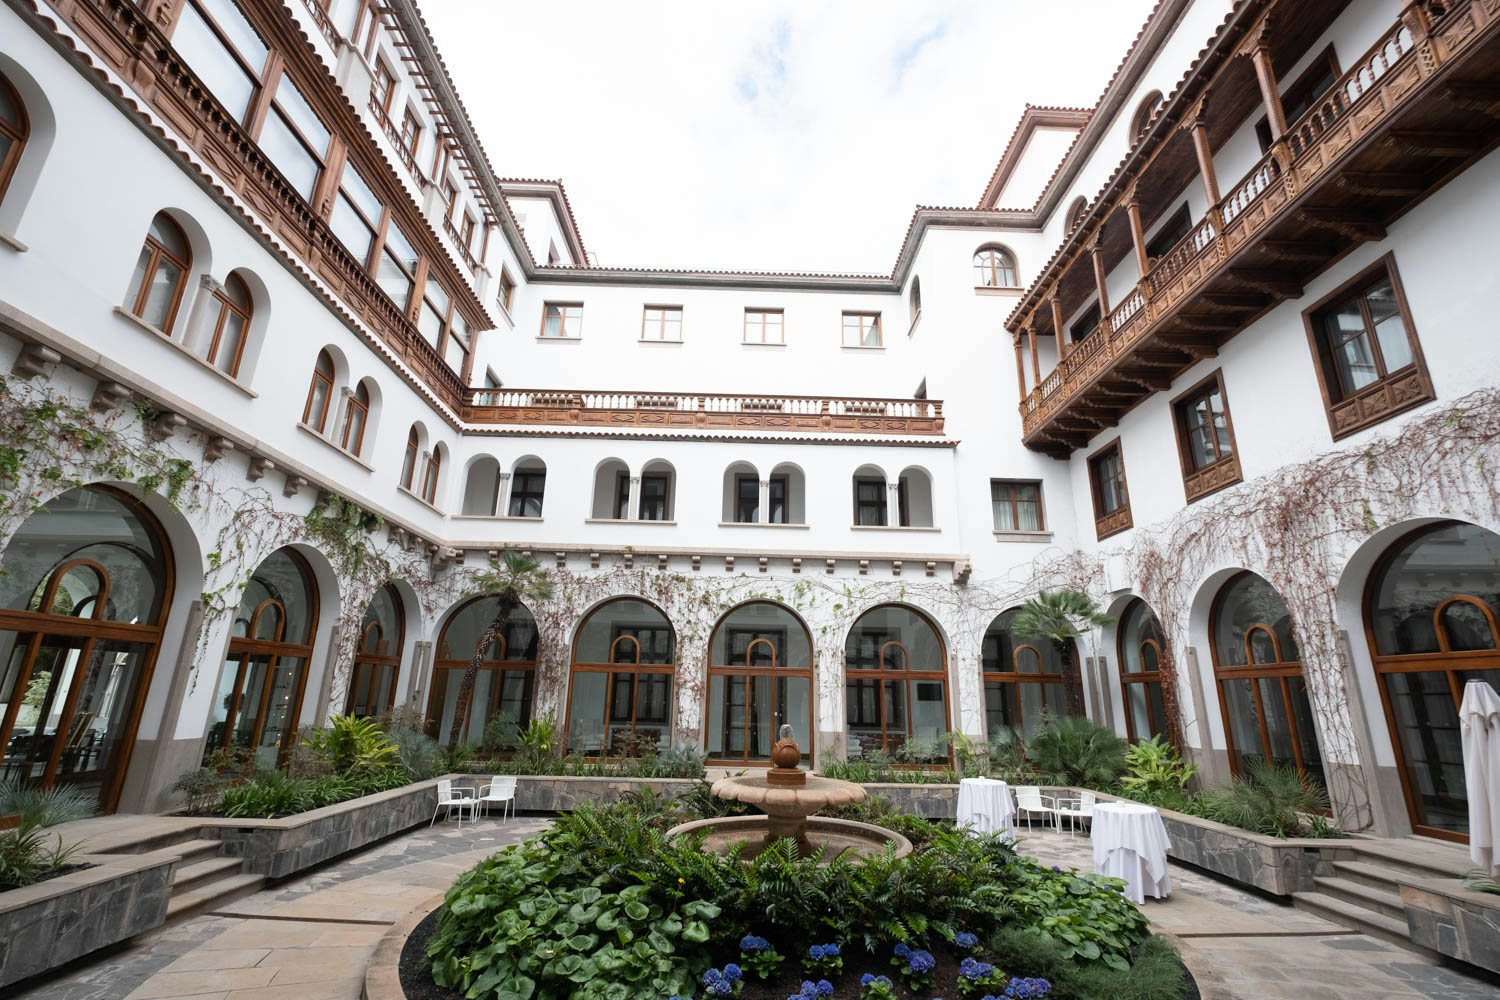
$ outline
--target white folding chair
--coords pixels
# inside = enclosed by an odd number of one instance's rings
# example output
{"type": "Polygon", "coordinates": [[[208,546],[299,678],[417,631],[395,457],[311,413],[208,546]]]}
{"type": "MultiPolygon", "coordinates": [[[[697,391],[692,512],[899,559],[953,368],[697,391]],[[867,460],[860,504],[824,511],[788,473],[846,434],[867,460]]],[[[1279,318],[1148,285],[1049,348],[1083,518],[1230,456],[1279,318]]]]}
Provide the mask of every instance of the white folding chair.
{"type": "Polygon", "coordinates": [[[478,801],[474,796],[474,789],[466,786],[454,786],[451,779],[442,779],[437,784],[437,803],[429,827],[434,824],[438,812],[446,808],[447,812],[445,819],[451,818],[454,808],[458,809],[460,827],[462,823],[464,809],[470,809],[472,819],[477,820],[477,810],[478,801]]]}
{"type": "Polygon", "coordinates": [[[1069,818],[1070,836],[1076,833],[1078,819],[1088,819],[1091,824],[1096,797],[1092,791],[1081,791],[1077,796],[1058,800],[1056,812],[1060,832],[1061,821],[1064,816],[1069,818]]]}
{"type": "Polygon", "coordinates": [[[502,820],[514,815],[514,806],[517,783],[517,777],[494,775],[491,783],[482,787],[478,802],[488,816],[488,808],[491,803],[498,803],[502,805],[502,820]]]}
{"type": "Polygon", "coordinates": [[[1024,813],[1028,830],[1031,830],[1032,814],[1041,814],[1044,818],[1044,829],[1046,815],[1054,816],[1054,822],[1057,822],[1057,811],[1056,802],[1050,797],[1042,794],[1039,786],[1016,786],[1014,790],[1016,797],[1018,813],[1024,813]]]}

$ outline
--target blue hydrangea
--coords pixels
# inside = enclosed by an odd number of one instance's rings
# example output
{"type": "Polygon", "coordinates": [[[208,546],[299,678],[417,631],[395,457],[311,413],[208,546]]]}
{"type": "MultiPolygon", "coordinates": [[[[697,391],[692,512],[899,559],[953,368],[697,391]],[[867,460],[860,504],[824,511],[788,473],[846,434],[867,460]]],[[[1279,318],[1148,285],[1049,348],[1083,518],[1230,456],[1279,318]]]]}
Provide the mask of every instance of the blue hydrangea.
{"type": "Polygon", "coordinates": [[[763,937],[752,935],[745,935],[740,942],[740,949],[743,953],[752,954],[759,953],[768,950],[770,946],[769,942],[763,937]]]}
{"type": "Polygon", "coordinates": [[[897,958],[906,959],[910,956],[912,950],[904,941],[896,945],[893,953],[897,958]]]}
{"type": "Polygon", "coordinates": [[[936,962],[931,953],[924,950],[911,951],[907,959],[907,967],[909,972],[920,975],[931,972],[935,968],[936,962]]]}
{"type": "MultiPolygon", "coordinates": [[[[978,942],[977,936],[973,933],[961,931],[955,934],[953,944],[958,948],[962,950],[970,950],[977,946],[978,942]]],[[[940,998],[934,998],[934,1000],[940,1000],[940,998]]]]}
{"type": "Polygon", "coordinates": [[[708,996],[730,996],[734,994],[734,984],[740,977],[739,967],[732,964],[727,966],[722,970],[711,968],[704,972],[701,981],[708,996]]]}
{"type": "Polygon", "coordinates": [[[960,962],[959,969],[960,978],[975,980],[983,978],[993,973],[995,968],[992,964],[979,961],[971,957],[966,957],[960,962]]]}
{"type": "Polygon", "coordinates": [[[1016,1000],[1034,1000],[1050,995],[1052,988],[1051,983],[1043,978],[1012,978],[1008,984],[1004,996],[1016,1000]]]}

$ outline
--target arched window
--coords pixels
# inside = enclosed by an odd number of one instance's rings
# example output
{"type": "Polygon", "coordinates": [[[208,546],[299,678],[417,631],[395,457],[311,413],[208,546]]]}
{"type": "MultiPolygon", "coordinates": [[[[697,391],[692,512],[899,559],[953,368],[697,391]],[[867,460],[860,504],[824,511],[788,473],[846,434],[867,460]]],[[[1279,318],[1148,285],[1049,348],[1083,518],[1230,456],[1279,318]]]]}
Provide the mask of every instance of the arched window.
{"type": "Polygon", "coordinates": [[[152,220],[128,288],[125,305],[130,312],[148,324],[166,333],[171,332],[186,286],[192,260],[190,245],[180,226],[164,213],[158,213],[152,220]]]}
{"type": "Polygon", "coordinates": [[[387,715],[394,705],[404,642],[404,607],[399,593],[389,584],[379,590],[366,608],[356,649],[344,714],[362,717],[387,715]]]}
{"type": "Polygon", "coordinates": [[[263,766],[284,766],[297,730],[318,614],[317,593],[311,570],[303,556],[288,547],[273,552],[257,569],[243,591],[215,700],[206,753],[230,746],[252,748],[263,766]]]}
{"type": "Polygon", "coordinates": [[[1132,147],[1140,141],[1149,130],[1154,121],[1157,111],[1162,107],[1163,97],[1160,91],[1151,91],[1140,103],[1131,123],[1130,142],[1132,147]]]}
{"type": "Polygon", "coordinates": [[[1161,665],[1165,657],[1166,641],[1157,618],[1144,601],[1135,598],[1121,615],[1117,634],[1119,663],[1128,737],[1131,741],[1169,734],[1162,685],[1161,665]]]}
{"type": "Polygon", "coordinates": [[[710,641],[709,681],[705,746],[711,760],[721,763],[767,763],[781,725],[790,725],[797,744],[810,754],[812,746],[812,642],[806,626],[789,608],[773,602],[759,601],[738,606],[720,620],[710,641]]]}
{"type": "Polygon", "coordinates": [[[0,74],[0,200],[4,197],[10,181],[15,172],[30,133],[29,121],[24,105],[15,89],[4,76],[0,74]]]}
{"type": "Polygon", "coordinates": [[[1367,591],[1366,618],[1367,631],[1414,828],[1421,834],[1467,841],[1469,822],[1458,712],[1466,682],[1478,679],[1500,689],[1500,535],[1475,525],[1448,522],[1423,528],[1401,540],[1382,560],[1367,591]]]}
{"type": "Polygon", "coordinates": [[[902,471],[898,478],[897,500],[899,525],[905,527],[932,527],[934,523],[932,484],[931,477],[925,469],[913,466],[902,471]]]}
{"type": "Polygon", "coordinates": [[[670,623],[657,608],[639,599],[617,598],[597,607],[580,625],[573,651],[567,721],[567,752],[593,756],[636,756],[669,743],[676,639],[670,623]]]}
{"type": "Polygon", "coordinates": [[[0,633],[0,736],[4,775],[45,788],[65,784],[95,797],[101,812],[114,810],[136,735],[135,725],[148,688],[172,590],[171,558],[162,530],[142,504],[127,495],[105,487],[83,487],[64,492],[27,518],[8,542],[0,568],[0,611],[7,619],[0,633]]]}
{"type": "Polygon", "coordinates": [[[324,432],[334,393],[335,371],[333,360],[325,349],[318,354],[301,423],[320,434],[324,432]]]}
{"type": "Polygon", "coordinates": [[[540,458],[528,457],[518,461],[511,476],[508,511],[510,517],[538,518],[542,516],[546,477],[546,467],[540,458]]]}
{"type": "Polygon", "coordinates": [[[1011,632],[1011,624],[1019,609],[1011,609],[996,617],[987,629],[983,639],[981,655],[987,733],[992,739],[1001,734],[1030,738],[1047,715],[1068,715],[1067,680],[1060,657],[1051,642],[1021,641],[1011,632]]]}
{"type": "Polygon", "coordinates": [[[429,504],[435,504],[443,457],[443,449],[441,445],[436,445],[425,462],[420,493],[421,498],[429,504]]]}
{"type": "Polygon", "coordinates": [[[415,424],[409,432],[403,460],[400,485],[409,490],[413,489],[420,453],[421,446],[419,433],[415,424]]]}
{"type": "Polygon", "coordinates": [[[1079,196],[1071,204],[1065,216],[1065,235],[1071,234],[1081,222],[1088,207],[1087,197],[1079,196]]]}
{"type": "Polygon", "coordinates": [[[502,513],[498,508],[501,501],[501,490],[502,486],[499,461],[491,456],[481,456],[473,461],[467,472],[460,513],[467,516],[492,516],[502,513]]]}
{"type": "Polygon", "coordinates": [[[883,470],[874,466],[863,466],[855,471],[852,483],[853,491],[853,525],[860,527],[877,527],[886,526],[888,522],[887,484],[883,470]]]}
{"type": "Polygon", "coordinates": [[[1238,773],[1249,760],[1258,758],[1291,767],[1321,783],[1325,781],[1311,707],[1288,611],[1282,599],[1272,586],[1254,573],[1241,572],[1218,593],[1211,618],[1211,646],[1232,767],[1238,773]]]}
{"type": "Polygon", "coordinates": [[[211,333],[204,356],[210,364],[232,377],[237,377],[242,359],[253,313],[252,297],[248,286],[238,274],[230,273],[221,289],[215,292],[212,300],[211,333]]]}
{"type": "Polygon", "coordinates": [[[919,277],[913,277],[909,298],[910,323],[913,327],[917,322],[921,314],[922,306],[921,286],[919,277]]]}
{"type": "Polygon", "coordinates": [[[946,655],[943,642],[931,622],[913,609],[899,605],[882,605],[864,613],[851,628],[845,646],[846,693],[846,753],[852,757],[874,750],[893,752],[912,745],[908,752],[922,759],[938,763],[948,756],[944,740],[949,729],[946,690],[946,655]]]}
{"type": "Polygon", "coordinates": [[[1008,249],[997,246],[988,246],[978,249],[973,258],[976,287],[999,288],[1014,288],[1019,286],[1018,272],[1014,256],[1008,249]]]}
{"type": "Polygon", "coordinates": [[[350,395],[345,412],[341,435],[340,446],[352,454],[357,455],[361,453],[364,435],[368,421],[370,406],[370,394],[365,382],[361,381],[350,395]]]}
{"type": "MultiPolygon", "coordinates": [[[[487,726],[496,719],[504,719],[507,730],[513,725],[517,732],[531,723],[536,664],[538,653],[538,627],[531,610],[520,604],[508,614],[501,636],[486,649],[469,701],[467,718],[460,734],[460,742],[480,742],[487,726]]],[[[426,714],[427,731],[433,738],[446,742],[451,732],[462,677],[476,651],[482,634],[494,621],[500,610],[499,597],[478,597],[460,606],[448,619],[439,635],[434,672],[426,714]]]]}

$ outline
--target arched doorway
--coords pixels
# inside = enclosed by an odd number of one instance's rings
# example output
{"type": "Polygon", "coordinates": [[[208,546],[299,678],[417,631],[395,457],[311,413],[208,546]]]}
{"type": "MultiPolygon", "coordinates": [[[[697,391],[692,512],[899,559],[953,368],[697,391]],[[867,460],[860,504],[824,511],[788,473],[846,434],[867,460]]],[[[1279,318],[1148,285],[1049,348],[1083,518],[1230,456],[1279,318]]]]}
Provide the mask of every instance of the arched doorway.
{"type": "Polygon", "coordinates": [[[1157,617],[1143,600],[1136,598],[1131,601],[1120,618],[1117,635],[1121,685],[1127,728],[1127,738],[1133,742],[1160,735],[1169,736],[1160,667],[1164,657],[1166,641],[1157,617]]]}
{"type": "Polygon", "coordinates": [[[1500,689],[1500,535],[1477,526],[1450,522],[1422,528],[1395,544],[1380,562],[1366,592],[1366,629],[1414,829],[1423,834],[1467,842],[1469,825],[1458,711],[1466,682],[1481,679],[1500,689]]]}
{"type": "Polygon", "coordinates": [[[636,756],[669,743],[676,636],[669,621],[658,608],[640,599],[616,598],[594,609],[580,625],[573,651],[567,719],[567,751],[592,756],[611,755],[636,756]]]}
{"type": "Polygon", "coordinates": [[[264,766],[284,766],[299,722],[318,614],[317,588],[305,557],[290,548],[281,548],[262,561],[246,587],[236,615],[206,745],[207,752],[230,747],[252,748],[264,766]]]}
{"type": "Polygon", "coordinates": [[[846,753],[852,757],[874,750],[892,753],[919,741],[932,751],[921,756],[938,762],[947,758],[945,739],[950,727],[946,691],[946,649],[934,625],[920,613],[903,605],[883,605],[865,612],[850,629],[845,648],[846,692],[846,753]]]}
{"type": "Polygon", "coordinates": [[[781,725],[791,725],[794,738],[810,762],[812,743],[812,640],[804,623],[788,607],[769,601],[757,601],[735,607],[718,622],[710,643],[709,676],[705,747],[712,763],[767,763],[781,725]]]}
{"type": "Polygon", "coordinates": [[[1010,625],[1020,609],[1010,609],[993,619],[983,638],[981,659],[984,690],[987,734],[992,738],[1002,733],[1027,738],[1035,732],[1046,715],[1069,715],[1064,669],[1055,647],[1049,642],[1017,642],[1010,625]]]}
{"type": "Polygon", "coordinates": [[[71,785],[96,796],[101,812],[115,809],[156,657],[173,584],[170,552],[162,527],[139,501],[110,487],[92,486],[65,491],[27,518],[9,542],[0,565],[0,745],[3,749],[3,776],[46,787],[71,785]]]}
{"type": "Polygon", "coordinates": [[[1288,611],[1282,598],[1266,580],[1248,571],[1234,576],[1217,595],[1211,616],[1211,648],[1222,709],[1231,767],[1238,775],[1251,759],[1264,759],[1295,770],[1327,787],[1311,707],[1288,611]]]}
{"type": "Polygon", "coordinates": [[[405,611],[400,595],[392,585],[388,584],[378,591],[367,607],[362,623],[353,664],[345,714],[363,718],[388,714],[394,705],[404,642],[405,611]]]}
{"type": "MultiPolygon", "coordinates": [[[[469,701],[468,716],[460,733],[460,742],[480,742],[490,721],[503,715],[512,720],[518,731],[531,723],[539,634],[535,618],[525,604],[519,604],[509,613],[502,633],[485,653],[469,701]]],[[[461,681],[482,636],[499,612],[499,597],[487,596],[473,599],[458,608],[445,623],[438,640],[434,674],[427,707],[426,728],[431,737],[445,742],[451,732],[461,681]]]]}

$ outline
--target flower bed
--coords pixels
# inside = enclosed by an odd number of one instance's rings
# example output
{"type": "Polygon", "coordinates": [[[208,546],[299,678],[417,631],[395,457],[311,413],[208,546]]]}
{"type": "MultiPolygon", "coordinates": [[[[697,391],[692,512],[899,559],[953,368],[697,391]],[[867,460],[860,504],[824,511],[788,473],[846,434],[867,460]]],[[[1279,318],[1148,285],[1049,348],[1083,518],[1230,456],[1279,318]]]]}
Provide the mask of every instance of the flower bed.
{"type": "Polygon", "coordinates": [[[909,857],[799,859],[787,840],[752,861],[706,853],[692,840],[666,838],[666,828],[702,816],[697,795],[670,802],[649,794],[604,809],[581,806],[547,832],[483,862],[453,885],[426,949],[432,978],[407,984],[408,994],[435,998],[434,985],[479,1000],[526,996],[542,1000],[638,1000],[730,995],[765,998],[799,996],[931,998],[935,991],[951,997],[1047,995],[1039,985],[1020,982],[1042,977],[1057,998],[1111,995],[1128,976],[1162,975],[1161,997],[1180,996],[1185,975],[1170,948],[1148,935],[1145,918],[1118,890],[1118,882],[1039,866],[994,837],[973,837],[908,816],[899,824],[917,848],[909,857]]]}

